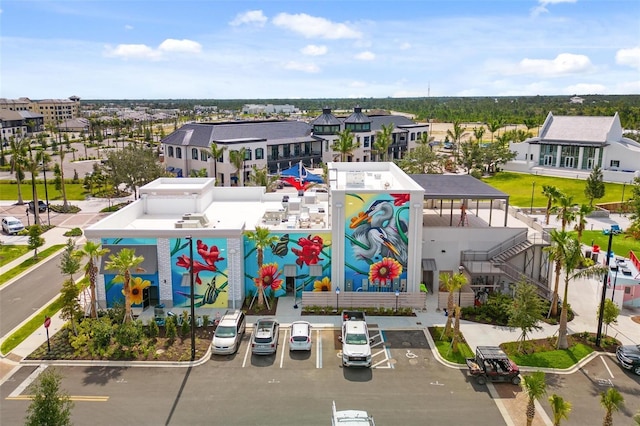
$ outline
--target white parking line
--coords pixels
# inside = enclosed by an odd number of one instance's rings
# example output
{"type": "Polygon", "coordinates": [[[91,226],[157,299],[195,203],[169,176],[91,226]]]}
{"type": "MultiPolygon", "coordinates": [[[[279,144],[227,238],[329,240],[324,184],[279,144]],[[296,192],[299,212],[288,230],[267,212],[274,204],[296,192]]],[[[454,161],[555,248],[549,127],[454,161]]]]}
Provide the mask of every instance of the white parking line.
{"type": "Polygon", "coordinates": [[[242,365],[243,369],[245,367],[251,350],[251,341],[250,341],[247,346],[244,357],[242,365]]]}
{"type": "Polygon", "coordinates": [[[600,358],[604,365],[611,377],[612,378],[614,378],[614,374],[613,376],[612,372],[605,361],[604,357],[601,356],[600,358]]]}
{"type": "Polygon", "coordinates": [[[281,354],[280,367],[281,369],[283,366],[285,350],[285,347],[288,341],[287,337],[288,329],[285,329],[284,333],[283,346],[281,350],[281,354]]]}
{"type": "Polygon", "coordinates": [[[316,368],[318,369],[322,368],[322,339],[320,335],[320,330],[316,330],[316,368]]]}

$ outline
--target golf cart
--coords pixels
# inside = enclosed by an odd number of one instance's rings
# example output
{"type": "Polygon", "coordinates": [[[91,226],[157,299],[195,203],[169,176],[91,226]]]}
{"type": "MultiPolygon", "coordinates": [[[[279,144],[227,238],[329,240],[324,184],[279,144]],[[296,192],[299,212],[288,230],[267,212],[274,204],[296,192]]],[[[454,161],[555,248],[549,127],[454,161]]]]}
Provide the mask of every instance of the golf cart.
{"type": "Polygon", "coordinates": [[[500,347],[494,346],[479,346],[476,350],[476,354],[475,358],[467,358],[466,362],[469,368],[469,374],[476,378],[477,384],[484,385],[487,381],[494,382],[510,382],[516,385],[520,383],[521,379],[519,369],[515,363],[509,359],[505,352],[500,347]]]}

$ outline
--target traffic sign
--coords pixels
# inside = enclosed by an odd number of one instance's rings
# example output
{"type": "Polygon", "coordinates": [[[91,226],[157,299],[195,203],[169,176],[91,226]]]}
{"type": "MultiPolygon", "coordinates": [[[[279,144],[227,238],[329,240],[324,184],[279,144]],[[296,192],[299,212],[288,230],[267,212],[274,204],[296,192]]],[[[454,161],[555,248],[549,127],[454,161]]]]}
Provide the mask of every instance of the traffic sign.
{"type": "Polygon", "coordinates": [[[51,322],[51,318],[49,317],[45,317],[44,323],[44,327],[47,328],[50,326],[51,322]]]}

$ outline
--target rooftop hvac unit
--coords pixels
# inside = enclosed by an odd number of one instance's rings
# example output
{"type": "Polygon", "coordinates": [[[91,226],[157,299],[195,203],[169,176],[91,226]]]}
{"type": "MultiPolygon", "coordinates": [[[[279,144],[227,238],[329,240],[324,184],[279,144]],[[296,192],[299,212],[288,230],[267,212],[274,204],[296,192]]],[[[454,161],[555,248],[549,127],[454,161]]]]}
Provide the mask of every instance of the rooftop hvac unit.
{"type": "Polygon", "coordinates": [[[201,222],[198,220],[180,220],[175,223],[175,228],[201,228],[201,222]]]}
{"type": "Polygon", "coordinates": [[[182,220],[188,221],[189,220],[194,220],[199,221],[202,227],[206,227],[209,223],[208,219],[205,214],[201,213],[186,213],[182,216],[182,220]]]}

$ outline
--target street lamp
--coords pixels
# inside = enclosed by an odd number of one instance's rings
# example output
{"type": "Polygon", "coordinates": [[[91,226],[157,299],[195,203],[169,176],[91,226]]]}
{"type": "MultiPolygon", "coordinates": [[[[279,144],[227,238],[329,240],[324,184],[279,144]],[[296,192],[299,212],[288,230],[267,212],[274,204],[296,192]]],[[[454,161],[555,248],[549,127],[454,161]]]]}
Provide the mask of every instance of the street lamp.
{"type": "Polygon", "coordinates": [[[614,302],[615,302],[614,298],[616,286],[617,280],[617,278],[619,267],[618,265],[616,268],[612,290],[612,294],[611,301],[614,302]]]}
{"type": "Polygon", "coordinates": [[[533,209],[533,205],[535,189],[535,181],[533,181],[532,184],[531,205],[530,203],[530,216],[532,213],[533,209]]]}
{"type": "Polygon", "coordinates": [[[339,301],[340,289],[338,286],[335,291],[336,295],[336,312],[339,312],[339,301]]]}
{"type": "MultiPolygon", "coordinates": [[[[458,268],[459,274],[462,275],[463,275],[464,268],[461,264],[458,268]]],[[[462,285],[459,289],[459,295],[458,306],[462,305],[461,304],[461,293],[462,285]]]]}
{"type": "Polygon", "coordinates": [[[398,301],[400,293],[399,289],[395,290],[396,305],[395,308],[396,314],[398,311],[398,301]]]}
{"type": "Polygon", "coordinates": [[[194,272],[193,249],[193,243],[192,236],[187,236],[186,238],[189,242],[189,249],[190,265],[189,269],[190,287],[191,311],[191,361],[195,361],[195,312],[194,277],[194,272]]]}
{"type": "Polygon", "coordinates": [[[624,196],[626,185],[626,183],[623,183],[623,187],[621,201],[621,207],[620,205],[621,213],[620,212],[621,216],[624,209],[625,212],[626,210],[624,207],[624,196]]]}
{"type": "Polygon", "coordinates": [[[598,318],[598,325],[596,339],[596,346],[600,347],[601,345],[602,329],[604,312],[604,308],[606,296],[607,281],[609,276],[609,268],[610,256],[612,245],[613,233],[611,229],[609,232],[608,246],[607,250],[606,259],[607,272],[604,277],[598,318]]]}
{"type": "Polygon", "coordinates": [[[47,214],[48,226],[50,226],[50,211],[49,204],[48,191],[46,175],[46,164],[44,160],[44,158],[42,162],[43,168],[43,172],[45,189],[45,193],[47,208],[47,214]]]}

